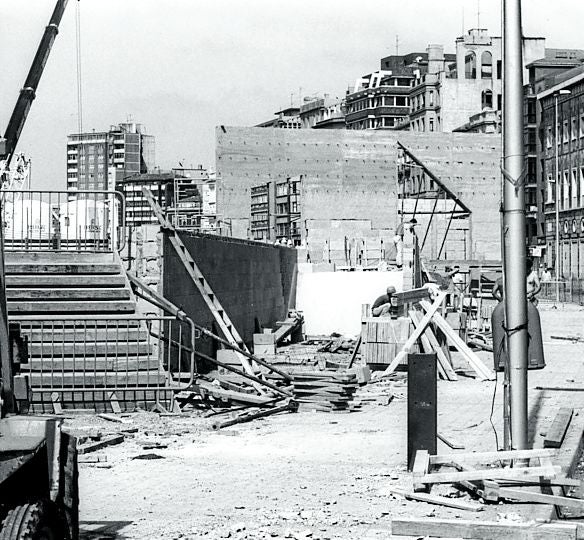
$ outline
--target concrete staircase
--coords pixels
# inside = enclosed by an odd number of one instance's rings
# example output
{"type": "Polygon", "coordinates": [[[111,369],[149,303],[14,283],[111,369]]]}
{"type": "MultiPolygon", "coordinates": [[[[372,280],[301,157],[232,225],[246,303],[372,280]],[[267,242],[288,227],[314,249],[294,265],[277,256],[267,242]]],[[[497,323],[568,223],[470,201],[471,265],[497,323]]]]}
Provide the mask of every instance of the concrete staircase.
{"type": "Polygon", "coordinates": [[[100,411],[113,410],[133,410],[137,407],[150,408],[158,401],[167,408],[171,397],[170,392],[158,389],[165,387],[166,374],[159,359],[158,341],[147,331],[146,322],[136,313],[136,302],[120,260],[110,253],[52,252],[37,253],[7,252],[6,257],[6,278],[9,319],[20,323],[22,332],[29,340],[29,360],[20,370],[29,374],[33,392],[32,407],[34,412],[50,412],[62,409],[80,408],[100,411]]]}

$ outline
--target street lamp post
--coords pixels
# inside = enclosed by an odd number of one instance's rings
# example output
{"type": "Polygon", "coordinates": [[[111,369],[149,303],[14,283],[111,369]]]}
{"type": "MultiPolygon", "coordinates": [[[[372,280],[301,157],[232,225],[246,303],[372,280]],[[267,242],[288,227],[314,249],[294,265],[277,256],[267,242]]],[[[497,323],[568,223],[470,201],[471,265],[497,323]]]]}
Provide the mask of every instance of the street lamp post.
{"type": "Polygon", "coordinates": [[[559,217],[560,195],[559,153],[558,148],[560,143],[559,136],[558,109],[558,100],[559,96],[572,94],[570,90],[565,89],[557,91],[553,94],[554,98],[555,126],[555,204],[555,268],[556,290],[556,303],[559,303],[560,299],[560,287],[559,283],[560,267],[559,217]]]}

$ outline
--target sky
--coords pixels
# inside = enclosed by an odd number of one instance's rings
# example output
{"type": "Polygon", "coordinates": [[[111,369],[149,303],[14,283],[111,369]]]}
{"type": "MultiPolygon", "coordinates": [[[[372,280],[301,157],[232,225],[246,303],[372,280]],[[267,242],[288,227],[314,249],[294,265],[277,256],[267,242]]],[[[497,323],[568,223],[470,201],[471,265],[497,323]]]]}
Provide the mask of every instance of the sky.
{"type": "MultiPolygon", "coordinates": [[[[80,0],[83,117],[83,131],[107,130],[110,125],[129,120],[142,123],[156,139],[156,163],[165,170],[179,164],[215,167],[215,125],[253,125],[271,118],[274,112],[307,94],[326,93],[341,97],[356,78],[379,68],[379,58],[395,53],[397,35],[400,53],[424,51],[429,43],[444,43],[446,52],[454,52],[454,40],[463,30],[476,27],[480,5],[480,26],[500,36],[500,0],[369,0],[362,2],[335,0],[80,0]]],[[[70,0],[17,149],[32,158],[32,186],[37,189],[66,189],[66,136],[78,130],[75,41],[77,0],[70,0]]],[[[56,0],[0,0],[0,133],[3,133],[56,0]]],[[[578,26],[584,18],[584,2],[577,0],[554,0],[552,11],[548,0],[523,0],[524,35],[547,37],[547,47],[584,48],[584,39],[578,26]]]]}

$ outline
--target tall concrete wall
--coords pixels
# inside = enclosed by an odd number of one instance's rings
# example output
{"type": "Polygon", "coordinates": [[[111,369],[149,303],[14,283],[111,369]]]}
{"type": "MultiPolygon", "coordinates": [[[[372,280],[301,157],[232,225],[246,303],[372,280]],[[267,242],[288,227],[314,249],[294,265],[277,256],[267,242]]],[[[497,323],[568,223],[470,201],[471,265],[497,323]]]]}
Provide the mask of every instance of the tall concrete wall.
{"type": "Polygon", "coordinates": [[[398,140],[419,158],[474,212],[471,220],[472,238],[469,257],[492,259],[499,258],[499,225],[498,202],[500,198],[499,162],[501,154],[500,136],[487,134],[447,133],[423,133],[367,130],[363,131],[341,130],[289,130],[222,126],[216,132],[217,175],[217,210],[220,218],[231,223],[234,236],[247,238],[250,222],[250,188],[260,183],[300,175],[305,177],[302,201],[302,227],[308,242],[313,262],[321,261],[328,237],[330,247],[340,248],[345,236],[354,238],[358,227],[376,245],[383,240],[385,247],[389,243],[399,220],[397,170],[398,140]]]}
{"type": "MultiPolygon", "coordinates": [[[[245,342],[251,346],[254,332],[260,331],[259,327],[271,327],[286,316],[288,309],[295,307],[297,273],[296,250],[281,246],[272,246],[260,243],[210,235],[191,235],[182,232],[181,239],[194,259],[245,342]]],[[[214,326],[214,319],[166,236],[163,242],[163,296],[181,308],[197,323],[220,333],[214,326]]],[[[209,338],[202,338],[197,341],[197,350],[207,354],[213,354],[216,346],[209,338]]]]}

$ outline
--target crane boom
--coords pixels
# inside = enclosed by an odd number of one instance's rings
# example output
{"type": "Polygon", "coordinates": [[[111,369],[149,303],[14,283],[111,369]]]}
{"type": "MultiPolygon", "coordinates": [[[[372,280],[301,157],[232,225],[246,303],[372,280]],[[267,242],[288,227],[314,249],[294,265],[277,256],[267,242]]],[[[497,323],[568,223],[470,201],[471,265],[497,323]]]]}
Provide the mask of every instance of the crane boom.
{"type": "Polygon", "coordinates": [[[40,80],[56,36],[58,32],[60,23],[68,0],[57,0],[53,13],[41,39],[33,61],[23,87],[21,90],[4,135],[4,139],[0,138],[0,162],[4,161],[4,168],[8,168],[25,123],[40,80]]]}

